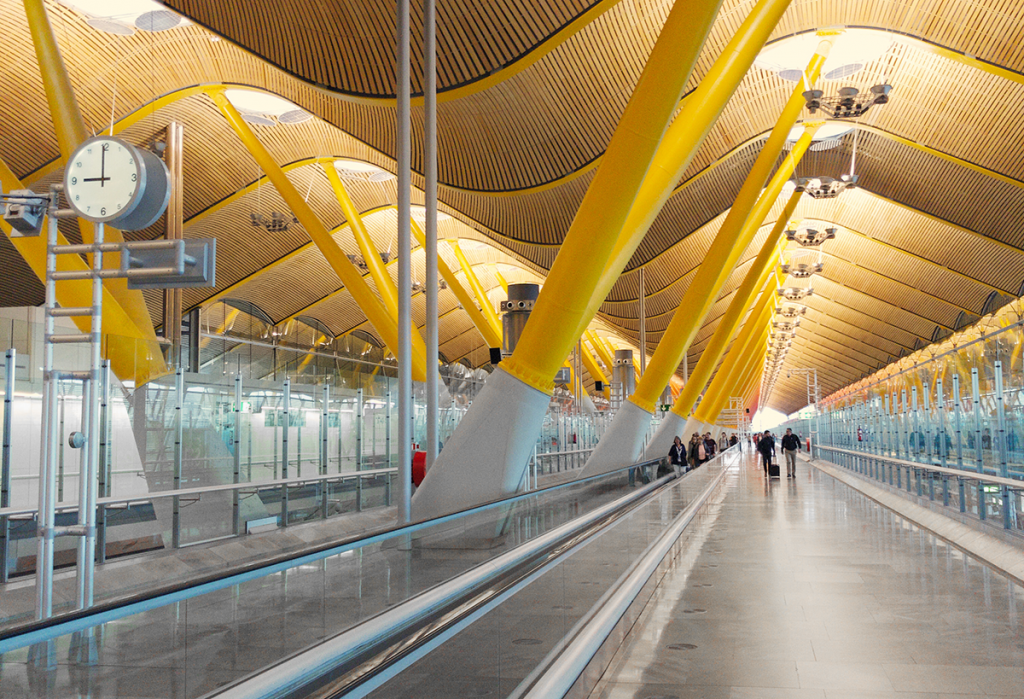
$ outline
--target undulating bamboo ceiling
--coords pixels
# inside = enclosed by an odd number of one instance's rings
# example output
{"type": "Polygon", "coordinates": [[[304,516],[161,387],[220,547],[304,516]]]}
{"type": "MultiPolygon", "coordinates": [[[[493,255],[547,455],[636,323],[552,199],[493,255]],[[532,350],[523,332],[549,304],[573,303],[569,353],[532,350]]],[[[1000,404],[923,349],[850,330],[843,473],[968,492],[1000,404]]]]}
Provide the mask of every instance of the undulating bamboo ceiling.
{"type": "MultiPolygon", "coordinates": [[[[822,81],[826,92],[887,82],[893,86],[890,102],[849,125],[854,129],[807,155],[797,171],[803,177],[848,173],[855,142],[859,187],[832,200],[802,199],[795,218],[840,232],[822,247],[823,267],[786,365],[817,367],[824,394],[844,386],[901,356],[969,324],[1023,292],[1024,260],[1024,2],[911,0],[794,0],[768,45],[777,47],[816,28],[843,25],[886,48],[849,77],[822,81]]],[[[87,125],[95,131],[111,127],[136,144],[150,145],[172,119],[185,125],[185,236],[218,238],[218,288],[188,290],[185,304],[192,306],[228,296],[253,301],[277,322],[302,314],[318,319],[338,335],[366,321],[297,223],[274,235],[252,228],[249,215],[286,209],[200,86],[248,86],[280,95],[314,116],[303,123],[253,127],[346,251],[358,253],[320,163],[326,158],[355,158],[394,172],[394,9],[386,0],[219,0],[169,0],[165,4],[192,19],[166,30],[111,34],[93,26],[102,18],[132,29],[133,16],[103,17],[98,0],[55,0],[47,4],[87,125]]],[[[671,5],[670,0],[438,0],[440,170],[443,236],[487,243],[466,251],[495,300],[500,289],[493,271],[498,264],[510,281],[542,277],[551,264],[671,5]]],[[[638,337],[639,268],[645,269],[648,350],[653,351],[794,84],[756,65],[750,70],[601,310],[603,321],[629,339],[638,337]]],[[[59,176],[61,163],[21,1],[0,0],[0,20],[5,29],[5,59],[0,78],[0,156],[24,183],[38,189],[59,176]]],[[[379,248],[394,247],[394,180],[348,184],[379,248]]],[[[448,357],[486,361],[482,342],[450,294],[443,296],[442,348],[448,357]]],[[[754,4],[749,0],[725,0],[687,89],[695,87],[754,4]]],[[[43,289],[5,238],[0,253],[6,274],[0,304],[39,304],[43,289]]],[[[778,203],[722,292],[687,356],[693,367],[781,207],[778,203]]],[[[790,413],[806,402],[803,379],[781,375],[768,404],[790,413]]],[[[413,89],[418,92],[423,73],[414,50],[413,89]]],[[[421,130],[422,110],[414,103],[414,142],[421,130]]],[[[136,236],[162,236],[163,222],[136,236]]],[[[64,223],[66,235],[77,238],[74,222],[64,223]]],[[[415,11],[414,42],[419,40],[420,18],[415,11]]]]}

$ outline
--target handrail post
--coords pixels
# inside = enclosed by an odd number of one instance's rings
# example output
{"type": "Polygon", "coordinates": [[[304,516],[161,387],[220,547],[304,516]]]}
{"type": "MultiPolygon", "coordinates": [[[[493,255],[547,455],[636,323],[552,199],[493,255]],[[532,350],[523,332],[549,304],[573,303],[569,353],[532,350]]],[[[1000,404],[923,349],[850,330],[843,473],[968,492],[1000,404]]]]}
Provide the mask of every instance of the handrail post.
{"type": "MultiPolygon", "coordinates": [[[[282,437],[281,449],[282,461],[282,479],[287,480],[289,476],[289,436],[290,414],[290,379],[286,378],[283,384],[282,407],[281,415],[282,437]]],[[[279,527],[288,527],[289,511],[289,494],[287,484],[282,484],[280,502],[280,518],[279,527]]]]}
{"type": "MultiPolygon", "coordinates": [[[[241,425],[242,383],[241,374],[236,373],[234,380],[233,413],[234,417],[233,442],[233,483],[240,483],[241,459],[240,441],[241,425]]],[[[236,488],[233,493],[232,502],[232,533],[237,536],[241,530],[241,517],[239,492],[236,488]]]]}
{"type": "MultiPolygon", "coordinates": [[[[15,382],[16,360],[16,350],[12,348],[6,351],[5,362],[5,379],[4,410],[2,432],[2,452],[0,452],[0,508],[10,507],[11,473],[11,446],[12,414],[15,382]]],[[[5,515],[0,518],[0,583],[6,583],[9,578],[9,518],[5,515]]]]}

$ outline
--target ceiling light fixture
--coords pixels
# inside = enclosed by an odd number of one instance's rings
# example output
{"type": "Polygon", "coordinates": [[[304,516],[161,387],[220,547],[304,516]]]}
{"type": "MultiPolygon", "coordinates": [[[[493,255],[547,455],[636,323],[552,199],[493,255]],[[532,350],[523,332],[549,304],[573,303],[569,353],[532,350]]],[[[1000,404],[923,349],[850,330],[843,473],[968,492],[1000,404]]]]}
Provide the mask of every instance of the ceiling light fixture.
{"type": "Polygon", "coordinates": [[[799,228],[786,230],[785,233],[787,241],[795,242],[804,247],[818,247],[828,240],[834,239],[838,230],[836,227],[831,227],[820,230],[815,228],[805,227],[797,227],[799,228]]]}
{"type": "Polygon", "coordinates": [[[796,301],[801,300],[814,294],[812,287],[803,288],[795,287],[786,287],[775,290],[777,295],[789,301],[796,301]]]}
{"type": "Polygon", "coordinates": [[[889,94],[892,88],[888,83],[872,85],[868,92],[860,93],[857,88],[848,86],[840,88],[836,96],[826,97],[824,91],[820,89],[809,89],[803,93],[809,113],[813,115],[819,110],[836,119],[853,119],[858,118],[867,112],[872,106],[886,104],[889,100],[889,94]]]}

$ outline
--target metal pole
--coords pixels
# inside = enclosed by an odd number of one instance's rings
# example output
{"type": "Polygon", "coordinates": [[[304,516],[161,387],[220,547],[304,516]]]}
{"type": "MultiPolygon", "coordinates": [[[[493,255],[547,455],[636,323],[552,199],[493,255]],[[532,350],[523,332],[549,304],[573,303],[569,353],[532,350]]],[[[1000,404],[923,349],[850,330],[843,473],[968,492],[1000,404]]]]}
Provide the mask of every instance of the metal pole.
{"type": "MultiPolygon", "coordinates": [[[[362,470],[362,446],[364,427],[364,413],[363,388],[357,389],[356,403],[354,409],[355,426],[356,430],[354,451],[355,469],[357,473],[362,470]]],[[[357,477],[357,482],[356,507],[357,511],[362,511],[363,503],[363,477],[357,477]]],[[[341,443],[340,428],[339,429],[339,444],[341,443]]],[[[341,466],[339,462],[339,473],[341,470],[341,466]]]]}
{"type": "MultiPolygon", "coordinates": [[[[13,399],[15,384],[14,378],[16,366],[16,350],[12,348],[6,352],[5,363],[5,381],[4,410],[2,440],[2,453],[0,453],[0,508],[10,507],[11,471],[11,462],[10,458],[13,399]]],[[[7,583],[9,576],[9,563],[8,559],[9,537],[9,518],[3,515],[0,519],[0,583],[7,583]]]]}
{"type": "MultiPolygon", "coordinates": [[[[234,381],[234,395],[233,399],[234,425],[233,443],[234,447],[233,460],[233,482],[237,484],[240,480],[241,456],[240,444],[241,420],[242,386],[241,374],[236,374],[234,381]]],[[[233,492],[232,502],[233,514],[233,523],[232,530],[233,534],[238,535],[241,529],[240,504],[239,492],[236,488],[233,492]]]]}
{"type": "MultiPolygon", "coordinates": [[[[398,522],[403,525],[411,520],[411,436],[412,418],[411,409],[412,387],[411,308],[411,205],[410,72],[410,13],[409,0],[398,0],[397,95],[397,146],[398,230],[397,252],[398,256],[398,292],[399,296],[397,369],[398,373],[398,496],[398,522]]],[[[436,365],[426,367],[427,374],[438,371],[436,365]]]]}
{"type": "Polygon", "coordinates": [[[436,17],[435,0],[424,0],[424,121],[425,231],[426,339],[427,364],[426,379],[426,418],[427,422],[426,469],[430,468],[437,457],[439,448],[438,429],[438,379],[437,362],[439,349],[438,328],[438,269],[437,246],[437,135],[436,112],[436,17]]]}
{"type": "Polygon", "coordinates": [[[55,515],[55,490],[57,437],[56,430],[57,381],[53,375],[53,344],[47,339],[54,331],[53,310],[56,306],[55,282],[52,277],[56,269],[56,257],[52,250],[57,241],[58,229],[56,191],[51,187],[51,199],[48,215],[48,231],[45,288],[46,299],[45,306],[43,359],[44,371],[44,387],[42,401],[42,418],[39,483],[39,511],[37,517],[36,604],[36,617],[40,620],[50,618],[52,611],[53,531],[55,515]]]}
{"type": "MultiPolygon", "coordinates": [[[[173,487],[176,491],[181,488],[182,468],[183,411],[184,385],[183,370],[179,364],[175,374],[175,416],[173,462],[173,487]]],[[[180,525],[180,498],[176,494],[172,499],[172,548],[176,549],[180,547],[181,540],[180,525]]]]}
{"type": "Polygon", "coordinates": [[[639,331],[640,373],[642,377],[646,369],[646,327],[645,304],[645,271],[643,267],[640,267],[638,272],[639,290],[639,331]]]}
{"type": "MultiPolygon", "coordinates": [[[[290,379],[286,378],[283,385],[282,412],[282,479],[286,480],[289,476],[289,451],[288,447],[290,418],[290,379]]],[[[289,514],[289,495],[287,485],[282,485],[279,527],[287,527],[289,514]]]]}
{"type": "MultiPolygon", "coordinates": [[[[112,485],[112,475],[110,471],[111,428],[110,419],[110,360],[104,360],[101,365],[100,386],[101,401],[100,408],[100,425],[98,475],[98,497],[107,497],[111,495],[112,485]]],[[[96,506],[96,562],[101,564],[106,562],[106,508],[102,506],[96,506]]]]}
{"type": "MultiPolygon", "coordinates": [[[[320,425],[319,474],[325,477],[328,473],[329,454],[328,449],[328,427],[330,396],[329,385],[325,383],[322,387],[320,425]]],[[[323,520],[327,518],[329,505],[329,485],[327,481],[322,481],[319,486],[321,491],[321,511],[323,520]]]]}

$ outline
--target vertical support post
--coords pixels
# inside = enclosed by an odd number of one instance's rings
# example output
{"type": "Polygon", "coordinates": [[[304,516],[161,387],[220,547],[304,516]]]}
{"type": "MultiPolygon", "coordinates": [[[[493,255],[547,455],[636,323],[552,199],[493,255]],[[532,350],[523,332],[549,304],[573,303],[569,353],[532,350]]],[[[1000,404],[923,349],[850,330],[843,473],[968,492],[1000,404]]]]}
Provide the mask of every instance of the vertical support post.
{"type": "MultiPolygon", "coordinates": [[[[44,363],[39,483],[39,502],[37,518],[36,603],[36,620],[48,619],[52,614],[53,550],[55,510],[57,430],[56,420],[57,402],[57,380],[53,373],[53,343],[45,339],[55,331],[52,312],[56,307],[56,286],[52,276],[56,270],[56,256],[51,248],[56,244],[58,233],[56,191],[51,187],[51,199],[48,215],[48,229],[45,286],[45,302],[43,359],[44,363]]],[[[48,667],[53,663],[52,644],[47,643],[44,663],[48,667]]]]}
{"type": "Polygon", "coordinates": [[[890,396],[887,391],[884,395],[884,411],[885,433],[885,452],[887,456],[892,456],[892,420],[893,416],[891,411],[890,396]]]}
{"type": "Polygon", "coordinates": [[[923,385],[924,436],[925,442],[926,461],[932,464],[933,452],[933,441],[931,423],[931,388],[926,381],[923,385]]]}
{"type": "MultiPolygon", "coordinates": [[[[166,146],[164,156],[170,177],[171,192],[165,220],[166,224],[165,234],[166,240],[181,240],[183,236],[183,125],[177,122],[171,121],[166,128],[166,146]]],[[[163,336],[172,343],[171,352],[180,351],[182,316],[182,288],[176,287],[163,290],[163,336]]]]}
{"type": "Polygon", "coordinates": [[[645,293],[645,271],[644,267],[640,267],[638,271],[639,291],[639,332],[640,372],[642,377],[646,369],[646,350],[647,346],[646,337],[645,293]]]}
{"type": "Polygon", "coordinates": [[[912,453],[911,461],[920,461],[920,444],[921,438],[918,409],[918,392],[916,386],[912,386],[911,391],[912,419],[912,430],[910,442],[912,453]]]}
{"type": "MultiPolygon", "coordinates": [[[[2,452],[0,452],[0,508],[10,507],[11,474],[11,447],[12,413],[15,382],[16,358],[16,350],[12,348],[6,351],[5,360],[5,377],[4,412],[2,430],[2,452]]],[[[9,578],[9,518],[5,515],[0,518],[0,583],[6,583],[9,578]]]]}
{"type": "MultiPolygon", "coordinates": [[[[283,384],[282,411],[282,441],[281,445],[282,463],[282,479],[286,481],[289,477],[289,443],[290,421],[290,379],[286,378],[283,384]]],[[[287,527],[289,518],[289,492],[287,482],[281,487],[280,510],[280,518],[279,527],[287,527]]]]}
{"type": "MultiPolygon", "coordinates": [[[[957,468],[962,470],[964,467],[963,458],[962,429],[962,406],[959,373],[953,373],[953,391],[956,446],[956,454],[957,468]]],[[[961,492],[961,504],[963,507],[963,497],[961,492]]],[[[962,491],[963,485],[961,480],[960,486],[962,491]]]]}
{"type": "MultiPolygon", "coordinates": [[[[362,447],[364,427],[364,411],[363,388],[357,389],[356,404],[354,410],[356,429],[354,453],[355,470],[358,474],[362,469],[362,447]]],[[[362,511],[363,507],[363,478],[357,475],[356,511],[362,511]]],[[[341,442],[339,433],[339,444],[341,442]]]]}
{"type": "MultiPolygon", "coordinates": [[[[938,416],[937,439],[939,463],[944,469],[947,465],[948,451],[947,443],[948,439],[946,427],[946,403],[942,378],[940,376],[936,381],[936,404],[938,416]]],[[[948,491],[948,483],[946,487],[948,491]]]]}
{"type": "MultiPolygon", "coordinates": [[[[998,430],[996,436],[998,440],[999,473],[1002,478],[1009,478],[1006,448],[1006,434],[1002,364],[998,359],[994,364],[994,371],[996,395],[997,423],[998,430]]],[[[1006,485],[1001,485],[1000,489],[1003,523],[1005,529],[1011,529],[1011,510],[1010,491],[1006,485]]]]}
{"type": "MultiPolygon", "coordinates": [[[[329,384],[323,384],[321,394],[320,433],[319,464],[319,476],[328,476],[329,453],[328,448],[328,426],[330,397],[329,384]]],[[[321,508],[321,518],[325,520],[328,516],[329,500],[329,484],[327,480],[320,480],[321,508]]]]}
{"type": "MultiPolygon", "coordinates": [[[[391,441],[393,412],[392,393],[389,389],[386,394],[385,447],[385,468],[393,468],[393,463],[391,441]]],[[[391,495],[392,477],[389,473],[385,478],[385,502],[389,507],[391,504],[391,495]]],[[[374,430],[374,442],[376,445],[376,430],[374,430]]]]}
{"type": "MultiPolygon", "coordinates": [[[[110,408],[110,363],[108,359],[101,362],[100,377],[100,394],[101,398],[100,407],[98,475],[98,497],[107,497],[111,495],[112,483],[112,474],[110,468],[111,431],[110,408]]],[[[106,562],[106,507],[99,504],[96,508],[96,562],[101,564],[106,562]]]]}
{"type": "MultiPolygon", "coordinates": [[[[233,413],[234,420],[233,441],[233,483],[237,484],[241,482],[240,474],[241,466],[241,449],[240,451],[242,396],[242,374],[236,373],[234,380],[233,413]]],[[[237,536],[241,531],[240,492],[235,488],[232,492],[232,533],[237,536]]]]}
{"type": "Polygon", "coordinates": [[[439,348],[438,306],[437,207],[437,113],[436,90],[436,13],[435,0],[424,0],[424,121],[425,233],[426,339],[426,440],[426,468],[431,469],[439,452],[438,373],[437,368],[439,348]]]}
{"type": "MultiPolygon", "coordinates": [[[[175,397],[174,430],[173,468],[172,486],[175,491],[180,490],[182,475],[183,405],[184,397],[184,380],[182,368],[179,364],[175,372],[175,397]]],[[[172,499],[172,548],[176,549],[180,547],[181,541],[180,512],[180,497],[176,494],[172,499]]]]}
{"type": "MultiPolygon", "coordinates": [[[[200,310],[198,307],[189,312],[189,331],[188,362],[187,366],[189,371],[195,372],[199,372],[200,365],[201,331],[201,323],[200,310]]],[[[276,371],[276,349],[275,351],[275,373],[276,371]]]]}
{"type": "MultiPolygon", "coordinates": [[[[398,489],[398,523],[403,524],[410,522],[411,502],[412,356],[411,341],[411,177],[410,66],[410,0],[398,0],[397,63],[397,181],[398,213],[398,292],[399,296],[397,365],[398,381],[398,489]]],[[[427,367],[427,373],[437,372],[436,364],[427,367]]]]}
{"type": "MultiPolygon", "coordinates": [[[[983,459],[982,436],[981,423],[979,378],[978,369],[975,367],[971,369],[972,391],[972,404],[974,415],[975,456],[976,466],[976,470],[979,474],[983,472],[983,459]]],[[[981,486],[979,482],[979,493],[981,493],[981,486]]]]}

